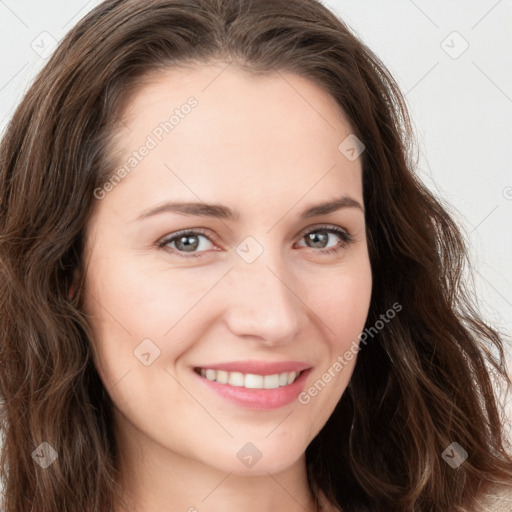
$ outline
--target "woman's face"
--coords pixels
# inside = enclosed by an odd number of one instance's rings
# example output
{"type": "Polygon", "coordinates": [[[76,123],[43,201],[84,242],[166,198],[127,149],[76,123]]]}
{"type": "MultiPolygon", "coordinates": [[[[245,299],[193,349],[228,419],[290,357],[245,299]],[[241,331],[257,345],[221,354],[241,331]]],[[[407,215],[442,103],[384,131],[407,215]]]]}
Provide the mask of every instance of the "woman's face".
{"type": "Polygon", "coordinates": [[[297,462],[333,411],[349,381],[357,358],[338,363],[347,350],[356,353],[358,334],[363,330],[371,295],[371,274],[365,232],[361,161],[351,139],[351,127],[333,99],[321,89],[303,78],[284,72],[257,77],[224,65],[169,70],[151,80],[138,91],[121,117],[124,124],[112,152],[118,159],[117,179],[96,190],[95,209],[86,231],[88,263],[83,304],[92,326],[97,369],[113,401],[117,433],[143,453],[158,449],[159,457],[174,460],[181,456],[227,472],[260,474],[282,470],[297,462]],[[292,372],[307,369],[291,386],[292,372]],[[210,369],[206,378],[195,372],[197,368],[210,369]]]}

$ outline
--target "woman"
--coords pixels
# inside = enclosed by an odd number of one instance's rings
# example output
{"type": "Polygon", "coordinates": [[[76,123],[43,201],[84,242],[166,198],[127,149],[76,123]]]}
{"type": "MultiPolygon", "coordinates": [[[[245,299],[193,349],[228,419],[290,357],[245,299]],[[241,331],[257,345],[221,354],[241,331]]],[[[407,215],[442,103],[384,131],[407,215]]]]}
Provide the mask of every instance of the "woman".
{"type": "Polygon", "coordinates": [[[384,66],[333,14],[316,1],[157,0],[149,2],[110,0],[95,8],[66,36],[15,112],[1,145],[1,383],[4,440],[2,462],[6,511],[215,511],[219,510],[468,511],[505,508],[512,475],[512,460],[505,437],[495,385],[508,385],[501,336],[481,320],[462,281],[466,250],[460,232],[443,207],[418,180],[409,157],[410,127],[402,95],[384,66]]]}

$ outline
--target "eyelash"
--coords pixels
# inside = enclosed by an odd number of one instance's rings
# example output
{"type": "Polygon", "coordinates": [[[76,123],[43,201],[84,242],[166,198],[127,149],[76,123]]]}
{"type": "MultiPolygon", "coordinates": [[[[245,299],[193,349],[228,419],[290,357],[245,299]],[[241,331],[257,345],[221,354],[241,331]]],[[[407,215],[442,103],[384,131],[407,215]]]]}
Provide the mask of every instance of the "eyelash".
{"type": "MultiPolygon", "coordinates": [[[[347,246],[354,241],[352,236],[346,231],[338,227],[329,225],[322,225],[301,233],[301,239],[310,234],[319,231],[325,231],[332,234],[338,235],[341,240],[341,244],[337,247],[326,249],[321,249],[314,251],[323,254],[331,254],[336,253],[347,246]]],[[[186,235],[203,235],[212,243],[214,243],[207,234],[205,230],[199,228],[192,230],[183,230],[166,237],[157,242],[157,246],[164,249],[166,245],[186,235]]],[[[202,251],[195,253],[190,253],[185,256],[183,251],[175,250],[177,249],[167,248],[172,250],[173,253],[185,258],[198,257],[202,257],[202,251]]]]}

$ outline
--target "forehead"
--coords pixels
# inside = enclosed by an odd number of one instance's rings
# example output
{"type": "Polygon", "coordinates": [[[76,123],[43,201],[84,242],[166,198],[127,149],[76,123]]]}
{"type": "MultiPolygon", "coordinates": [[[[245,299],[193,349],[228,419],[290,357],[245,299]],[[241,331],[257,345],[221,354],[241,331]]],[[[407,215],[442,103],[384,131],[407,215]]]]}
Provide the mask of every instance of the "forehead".
{"type": "Polygon", "coordinates": [[[106,199],[116,198],[142,210],[161,200],[178,199],[233,204],[239,210],[252,205],[257,201],[282,205],[297,203],[306,195],[309,203],[348,194],[362,200],[361,166],[360,159],[348,160],[338,147],[353,131],[344,113],[331,95],[309,80],[289,72],[277,71],[257,76],[224,63],[185,68],[174,68],[144,77],[144,81],[130,98],[121,116],[123,124],[116,137],[117,165],[128,170],[128,175],[106,199]],[[148,148],[141,159],[140,154],[144,145],[148,148]]]}

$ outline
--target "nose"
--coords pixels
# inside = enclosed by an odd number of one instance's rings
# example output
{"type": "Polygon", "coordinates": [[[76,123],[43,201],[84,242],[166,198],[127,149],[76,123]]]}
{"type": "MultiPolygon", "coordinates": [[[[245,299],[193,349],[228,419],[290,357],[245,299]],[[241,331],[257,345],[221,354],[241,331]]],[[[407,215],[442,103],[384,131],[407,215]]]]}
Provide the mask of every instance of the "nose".
{"type": "Polygon", "coordinates": [[[297,336],[301,315],[301,300],[293,293],[294,277],[271,258],[261,256],[255,261],[249,264],[239,260],[229,274],[226,290],[228,297],[225,313],[226,322],[230,330],[237,336],[253,337],[261,343],[269,346],[283,345],[293,340],[297,336]]]}

